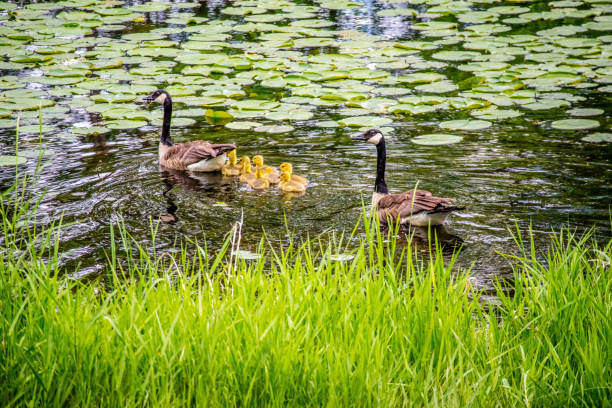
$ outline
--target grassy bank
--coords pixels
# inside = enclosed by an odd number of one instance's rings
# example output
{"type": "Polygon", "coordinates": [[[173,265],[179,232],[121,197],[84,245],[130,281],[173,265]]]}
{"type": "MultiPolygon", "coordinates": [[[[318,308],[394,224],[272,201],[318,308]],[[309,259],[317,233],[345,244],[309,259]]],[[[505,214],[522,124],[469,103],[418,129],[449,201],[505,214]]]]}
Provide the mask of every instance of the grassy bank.
{"type": "Polygon", "coordinates": [[[86,284],[66,278],[58,266],[57,225],[42,229],[19,221],[33,210],[18,213],[24,204],[5,197],[1,206],[3,227],[0,259],[0,403],[3,407],[76,406],[389,406],[500,407],[607,406],[611,405],[612,283],[610,265],[612,242],[600,249],[591,239],[566,233],[555,234],[549,249],[539,258],[529,240],[516,240],[524,255],[516,260],[514,298],[499,291],[500,308],[482,308],[463,275],[434,251],[426,262],[415,262],[409,251],[398,257],[394,239],[386,240],[373,225],[360,226],[362,245],[353,258],[340,263],[331,256],[344,246],[337,238],[321,245],[288,243],[284,249],[262,243],[261,259],[249,262],[230,257],[231,239],[219,253],[210,254],[203,248],[169,255],[138,247],[123,228],[114,229],[115,240],[109,244],[108,281],[86,284]]]}

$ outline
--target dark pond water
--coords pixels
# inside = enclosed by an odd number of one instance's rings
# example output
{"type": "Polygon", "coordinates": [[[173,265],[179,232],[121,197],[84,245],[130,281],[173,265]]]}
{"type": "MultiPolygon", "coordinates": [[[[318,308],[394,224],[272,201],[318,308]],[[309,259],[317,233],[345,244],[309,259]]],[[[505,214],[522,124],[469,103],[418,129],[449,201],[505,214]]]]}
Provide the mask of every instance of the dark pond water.
{"type": "MultiPolygon", "coordinates": [[[[121,216],[133,237],[146,244],[150,238],[150,222],[169,212],[176,216],[175,223],[161,223],[156,243],[161,250],[172,248],[175,241],[184,237],[206,241],[209,248],[217,249],[235,221],[244,213],[243,249],[255,249],[264,231],[275,241],[285,237],[285,213],[289,228],[299,237],[352,229],[362,212],[362,201],[369,202],[375,176],[375,148],[349,139],[357,129],[317,127],[316,122],[343,119],[344,104],[312,107],[312,119],[291,122],[295,130],[280,134],[228,129],[198,117],[195,125],[172,128],[175,142],[204,139],[214,142],[232,142],[239,146],[238,155],[263,155],[268,164],[292,161],[296,173],[306,176],[312,182],[304,196],[287,198],[274,189],[259,193],[234,180],[215,174],[191,174],[160,169],[157,160],[160,118],[141,128],[113,131],[99,135],[80,135],[69,133],[74,124],[104,124],[101,117],[76,105],[59,120],[43,110],[43,120],[54,127],[40,137],[35,132],[20,135],[20,150],[35,151],[42,144],[48,155],[36,189],[46,192],[39,212],[45,223],[63,217],[64,227],[61,237],[66,266],[78,268],[75,277],[95,276],[101,272],[109,242],[109,225],[121,216]]],[[[432,113],[394,115],[377,113],[373,114],[394,119],[388,137],[387,183],[393,193],[419,186],[438,195],[454,197],[467,209],[451,217],[448,229],[464,241],[460,262],[464,266],[474,265],[474,276],[483,283],[508,270],[508,264],[496,252],[513,251],[514,246],[508,230],[516,224],[524,231],[531,225],[542,248],[549,242],[546,235],[567,225],[582,232],[595,225],[598,239],[610,238],[610,209],[612,193],[612,143],[589,143],[580,139],[595,132],[609,132],[611,93],[597,90],[601,83],[588,78],[593,87],[560,86],[540,90],[545,100],[551,98],[547,92],[565,92],[572,106],[535,111],[521,106],[498,107],[522,112],[520,117],[492,121],[491,127],[478,130],[443,130],[438,125],[442,120],[473,119],[467,110],[441,109],[432,113]],[[562,130],[551,127],[553,121],[570,117],[567,111],[573,108],[597,108],[604,111],[586,119],[598,120],[599,128],[587,130],[562,130]],[[431,133],[448,133],[464,136],[460,143],[437,146],[420,145],[410,142],[414,136],[431,133]]],[[[327,30],[354,30],[379,36],[378,41],[403,41],[414,39],[433,42],[445,37],[427,36],[413,29],[413,24],[430,20],[376,15],[377,11],[394,8],[398,5],[365,1],[362,6],[348,10],[320,10],[314,15],[334,23],[327,30]]],[[[431,54],[443,50],[462,50],[460,43],[415,53],[426,61],[438,61],[448,65],[423,69],[413,66],[390,70],[392,77],[422,71],[440,73],[456,84],[474,75],[456,68],[461,62],[435,60],[431,54]]],[[[93,36],[108,36],[116,41],[125,34],[181,25],[164,23],[181,9],[143,14],[146,21],[125,23],[124,31],[96,31],[93,36]]],[[[562,25],[574,25],[593,20],[592,16],[581,19],[560,19],[509,25],[512,30],[495,35],[531,34],[562,25]]],[[[194,16],[241,22],[243,18],[220,13],[230,2],[210,1],[191,9],[194,16]]],[[[39,76],[39,66],[28,66],[18,70],[4,69],[4,75],[17,75],[28,89],[47,91],[54,88],[27,78],[39,76]]],[[[243,87],[247,93],[277,101],[291,92],[261,87],[256,83],[243,87]]],[[[14,154],[14,129],[9,127],[0,132],[0,154],[14,154]]],[[[14,179],[14,167],[0,167],[0,188],[6,189],[14,179]]],[[[313,55],[339,52],[339,47],[301,48],[292,50],[313,55]]],[[[233,41],[257,41],[258,34],[229,32],[233,41]]],[[[545,2],[523,3],[533,11],[549,10],[545,2]]],[[[605,31],[586,31],[575,37],[594,38],[610,33],[605,31]]],[[[21,124],[36,124],[38,119],[33,113],[24,112],[21,124]]],[[[181,32],[167,37],[174,41],[185,41],[190,35],[181,32]]],[[[602,59],[611,57],[610,44],[602,42],[602,59]]],[[[369,83],[376,87],[408,87],[404,84],[369,83]]],[[[424,13],[430,5],[402,5],[424,13]]],[[[474,10],[487,10],[489,4],[470,4],[474,10]]],[[[441,16],[434,21],[458,21],[451,15],[441,16]]],[[[67,107],[62,96],[52,96],[59,106],[67,107]]],[[[18,169],[31,172],[33,159],[18,169]]],[[[258,118],[248,119],[271,125],[271,120],[258,118]]],[[[410,86],[409,95],[423,95],[410,86]]],[[[510,64],[523,64],[521,55],[510,64]]],[[[461,33],[471,24],[459,24],[461,33]]],[[[104,74],[98,70],[89,80],[104,74]]],[[[91,94],[105,94],[104,90],[94,90],[91,94]]],[[[547,63],[534,63],[534,70],[547,63]]],[[[173,72],[180,76],[180,63],[173,72]]],[[[456,91],[436,96],[458,95],[456,91]]],[[[227,54],[243,52],[233,48],[227,54]]],[[[149,76],[142,83],[152,84],[149,76]]],[[[156,57],[159,61],[173,58],[156,57]]]]}

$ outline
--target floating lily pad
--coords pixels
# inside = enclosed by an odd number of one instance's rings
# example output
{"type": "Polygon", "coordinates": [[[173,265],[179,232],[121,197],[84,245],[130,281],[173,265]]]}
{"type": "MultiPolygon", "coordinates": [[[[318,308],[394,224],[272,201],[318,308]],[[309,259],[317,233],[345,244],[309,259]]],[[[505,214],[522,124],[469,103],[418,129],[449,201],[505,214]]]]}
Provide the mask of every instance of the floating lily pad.
{"type": "Polygon", "coordinates": [[[521,112],[514,110],[494,109],[476,110],[471,112],[470,114],[484,120],[496,120],[513,118],[521,116],[522,114],[521,112]]]}
{"type": "Polygon", "coordinates": [[[378,116],[354,116],[341,119],[337,122],[342,126],[355,127],[359,128],[364,127],[374,128],[389,124],[393,122],[393,120],[389,118],[378,116]]]}
{"type": "Polygon", "coordinates": [[[225,125],[227,128],[235,130],[248,130],[261,126],[260,123],[256,122],[248,121],[234,121],[226,124],[225,125]]]}
{"type": "Polygon", "coordinates": [[[25,157],[21,157],[12,155],[0,155],[0,166],[15,166],[26,163],[27,159],[25,157]]]}
{"type": "Polygon", "coordinates": [[[107,127],[111,129],[120,129],[122,130],[138,128],[147,125],[147,122],[143,121],[129,120],[120,120],[116,121],[110,122],[107,123],[107,127]]]}
{"type": "Polygon", "coordinates": [[[565,119],[563,120],[558,120],[551,123],[551,126],[556,129],[569,130],[577,130],[590,129],[595,128],[600,126],[599,122],[595,120],[585,119],[565,119]]]}
{"type": "Polygon", "coordinates": [[[238,258],[245,260],[256,260],[261,258],[261,255],[247,250],[239,250],[234,252],[234,255],[238,258]]]}
{"type": "Polygon", "coordinates": [[[442,128],[452,130],[479,130],[487,128],[493,124],[491,122],[484,120],[452,120],[450,121],[445,121],[440,123],[439,126],[442,128]]]}
{"type": "Polygon", "coordinates": [[[603,109],[593,108],[574,108],[576,109],[569,110],[568,113],[572,116],[578,116],[582,117],[593,116],[598,116],[603,114],[604,110],[603,109]]]}
{"type": "Polygon", "coordinates": [[[101,126],[92,126],[88,127],[74,127],[71,129],[71,133],[75,134],[84,135],[96,135],[103,134],[107,133],[111,131],[109,128],[101,126]]]}
{"type": "Polygon", "coordinates": [[[256,132],[265,132],[273,134],[285,133],[294,130],[294,127],[289,125],[263,125],[265,126],[261,126],[254,128],[255,133],[256,132]]]}
{"type": "Polygon", "coordinates": [[[460,142],[463,138],[461,136],[446,134],[424,134],[411,139],[413,143],[421,145],[441,145],[452,144],[460,142]]]}
{"type": "Polygon", "coordinates": [[[334,128],[339,126],[337,122],[332,120],[329,120],[325,121],[320,121],[316,123],[315,122],[315,126],[323,128],[334,128]]]}
{"type": "Polygon", "coordinates": [[[612,133],[595,133],[590,135],[589,135],[580,139],[583,141],[594,143],[612,143],[612,133]]]}
{"type": "Polygon", "coordinates": [[[240,110],[268,110],[276,108],[279,104],[278,102],[263,100],[245,100],[241,101],[234,102],[231,106],[235,109],[240,110]]]}
{"type": "Polygon", "coordinates": [[[434,53],[431,58],[447,61],[463,61],[472,60],[482,55],[478,52],[470,51],[439,51],[441,52],[434,53]]]}

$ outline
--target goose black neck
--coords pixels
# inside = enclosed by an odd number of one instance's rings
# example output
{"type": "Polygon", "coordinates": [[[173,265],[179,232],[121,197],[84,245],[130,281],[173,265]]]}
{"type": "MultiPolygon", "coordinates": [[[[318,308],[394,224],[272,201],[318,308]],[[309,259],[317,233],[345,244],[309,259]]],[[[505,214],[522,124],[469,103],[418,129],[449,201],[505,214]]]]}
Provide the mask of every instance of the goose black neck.
{"type": "Polygon", "coordinates": [[[173,145],[170,134],[170,125],[172,113],[172,101],[170,96],[166,94],[166,99],[164,100],[163,107],[164,114],[163,115],[163,121],[161,137],[160,142],[165,145],[169,146],[173,145]]]}
{"type": "Polygon", "coordinates": [[[385,141],[383,137],[376,146],[377,150],[377,172],[374,191],[378,193],[387,194],[388,192],[387,186],[384,179],[386,162],[386,150],[385,141]]]}

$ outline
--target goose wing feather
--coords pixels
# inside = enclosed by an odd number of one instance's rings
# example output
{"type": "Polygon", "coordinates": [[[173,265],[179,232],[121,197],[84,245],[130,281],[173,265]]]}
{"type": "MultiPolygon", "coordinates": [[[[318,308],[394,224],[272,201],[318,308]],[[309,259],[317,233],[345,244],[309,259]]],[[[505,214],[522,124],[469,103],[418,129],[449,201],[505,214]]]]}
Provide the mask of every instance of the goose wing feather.
{"type": "Polygon", "coordinates": [[[424,211],[429,213],[432,212],[441,212],[457,208],[452,206],[454,199],[450,198],[435,197],[430,192],[423,190],[410,190],[405,192],[397,194],[388,194],[382,197],[378,202],[377,209],[381,220],[385,219],[390,216],[395,219],[399,217],[404,218],[424,211]]]}
{"type": "Polygon", "coordinates": [[[234,144],[214,144],[204,141],[194,141],[180,144],[169,147],[163,157],[163,161],[170,163],[181,163],[182,167],[186,167],[197,162],[214,158],[221,154],[232,150],[236,148],[234,144]]]}

